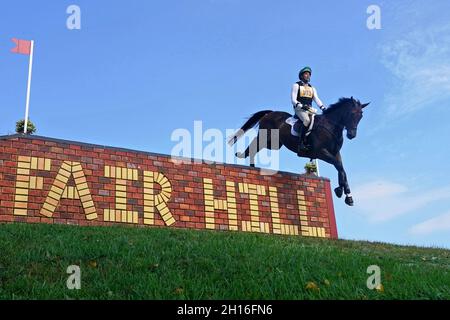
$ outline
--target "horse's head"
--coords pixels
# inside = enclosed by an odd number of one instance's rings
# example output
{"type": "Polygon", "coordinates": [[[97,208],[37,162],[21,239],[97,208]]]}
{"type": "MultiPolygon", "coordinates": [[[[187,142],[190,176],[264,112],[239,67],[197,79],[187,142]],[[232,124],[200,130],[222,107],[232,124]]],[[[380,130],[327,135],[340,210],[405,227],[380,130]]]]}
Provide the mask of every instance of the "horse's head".
{"type": "Polygon", "coordinates": [[[352,139],[356,137],[357,133],[357,128],[359,123],[363,116],[363,109],[371,103],[369,102],[370,103],[361,104],[359,100],[355,100],[352,96],[350,102],[350,107],[347,114],[344,119],[344,122],[345,128],[347,132],[347,137],[348,139],[352,139]]]}

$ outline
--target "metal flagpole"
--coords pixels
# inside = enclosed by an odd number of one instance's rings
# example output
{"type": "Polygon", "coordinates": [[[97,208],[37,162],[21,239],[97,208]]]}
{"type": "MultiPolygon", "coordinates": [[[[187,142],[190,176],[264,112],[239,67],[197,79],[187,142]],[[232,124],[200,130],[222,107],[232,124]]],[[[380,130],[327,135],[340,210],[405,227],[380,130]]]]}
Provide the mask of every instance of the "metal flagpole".
{"type": "Polygon", "coordinates": [[[320,177],[319,164],[318,159],[315,159],[315,162],[317,170],[317,176],[320,177]]]}
{"type": "Polygon", "coordinates": [[[29,67],[28,80],[27,87],[26,106],[25,117],[24,130],[25,135],[27,132],[28,121],[29,109],[30,91],[32,72],[33,56],[34,42],[35,41],[31,40],[30,53],[29,67]]]}

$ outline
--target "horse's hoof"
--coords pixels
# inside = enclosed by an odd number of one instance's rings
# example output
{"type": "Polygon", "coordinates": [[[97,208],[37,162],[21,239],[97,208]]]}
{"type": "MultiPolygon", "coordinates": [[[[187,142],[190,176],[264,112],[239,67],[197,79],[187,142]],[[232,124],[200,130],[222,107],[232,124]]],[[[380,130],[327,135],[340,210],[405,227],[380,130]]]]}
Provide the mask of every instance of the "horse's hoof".
{"type": "Polygon", "coordinates": [[[334,189],[334,191],[337,197],[340,198],[342,197],[343,193],[343,189],[342,187],[338,187],[334,189]]]}
{"type": "Polygon", "coordinates": [[[345,203],[350,206],[353,206],[354,204],[353,198],[348,196],[345,198],[345,203]]]}
{"type": "Polygon", "coordinates": [[[243,153],[239,152],[237,152],[236,151],[235,156],[242,159],[243,158],[245,158],[243,153]]]}
{"type": "Polygon", "coordinates": [[[255,164],[250,164],[250,167],[255,167],[255,164]]]}

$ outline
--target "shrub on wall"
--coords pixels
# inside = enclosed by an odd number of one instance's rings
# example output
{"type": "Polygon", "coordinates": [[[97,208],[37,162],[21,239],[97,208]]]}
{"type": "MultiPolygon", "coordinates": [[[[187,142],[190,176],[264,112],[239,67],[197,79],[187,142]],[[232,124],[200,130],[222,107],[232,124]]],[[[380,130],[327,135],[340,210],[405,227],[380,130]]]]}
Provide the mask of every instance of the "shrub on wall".
{"type": "Polygon", "coordinates": [[[309,174],[313,174],[317,175],[317,167],[315,163],[313,162],[310,162],[306,163],[304,168],[306,173],[309,174]]]}
{"type": "MultiPolygon", "coordinates": [[[[23,119],[16,122],[16,133],[24,134],[25,120],[23,120],[23,119]]],[[[28,120],[27,127],[27,134],[31,134],[30,135],[36,132],[36,128],[32,121],[30,120],[28,120]]]]}

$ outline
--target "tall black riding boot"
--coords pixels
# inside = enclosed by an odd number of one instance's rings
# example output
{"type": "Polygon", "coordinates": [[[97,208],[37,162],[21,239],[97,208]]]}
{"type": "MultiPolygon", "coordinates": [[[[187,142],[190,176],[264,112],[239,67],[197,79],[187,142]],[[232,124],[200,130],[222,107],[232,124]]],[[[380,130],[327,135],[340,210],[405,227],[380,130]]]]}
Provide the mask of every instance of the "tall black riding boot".
{"type": "Polygon", "coordinates": [[[302,151],[307,151],[309,150],[308,146],[306,146],[304,141],[307,128],[302,124],[301,123],[299,130],[299,144],[297,153],[299,157],[302,151]]]}

